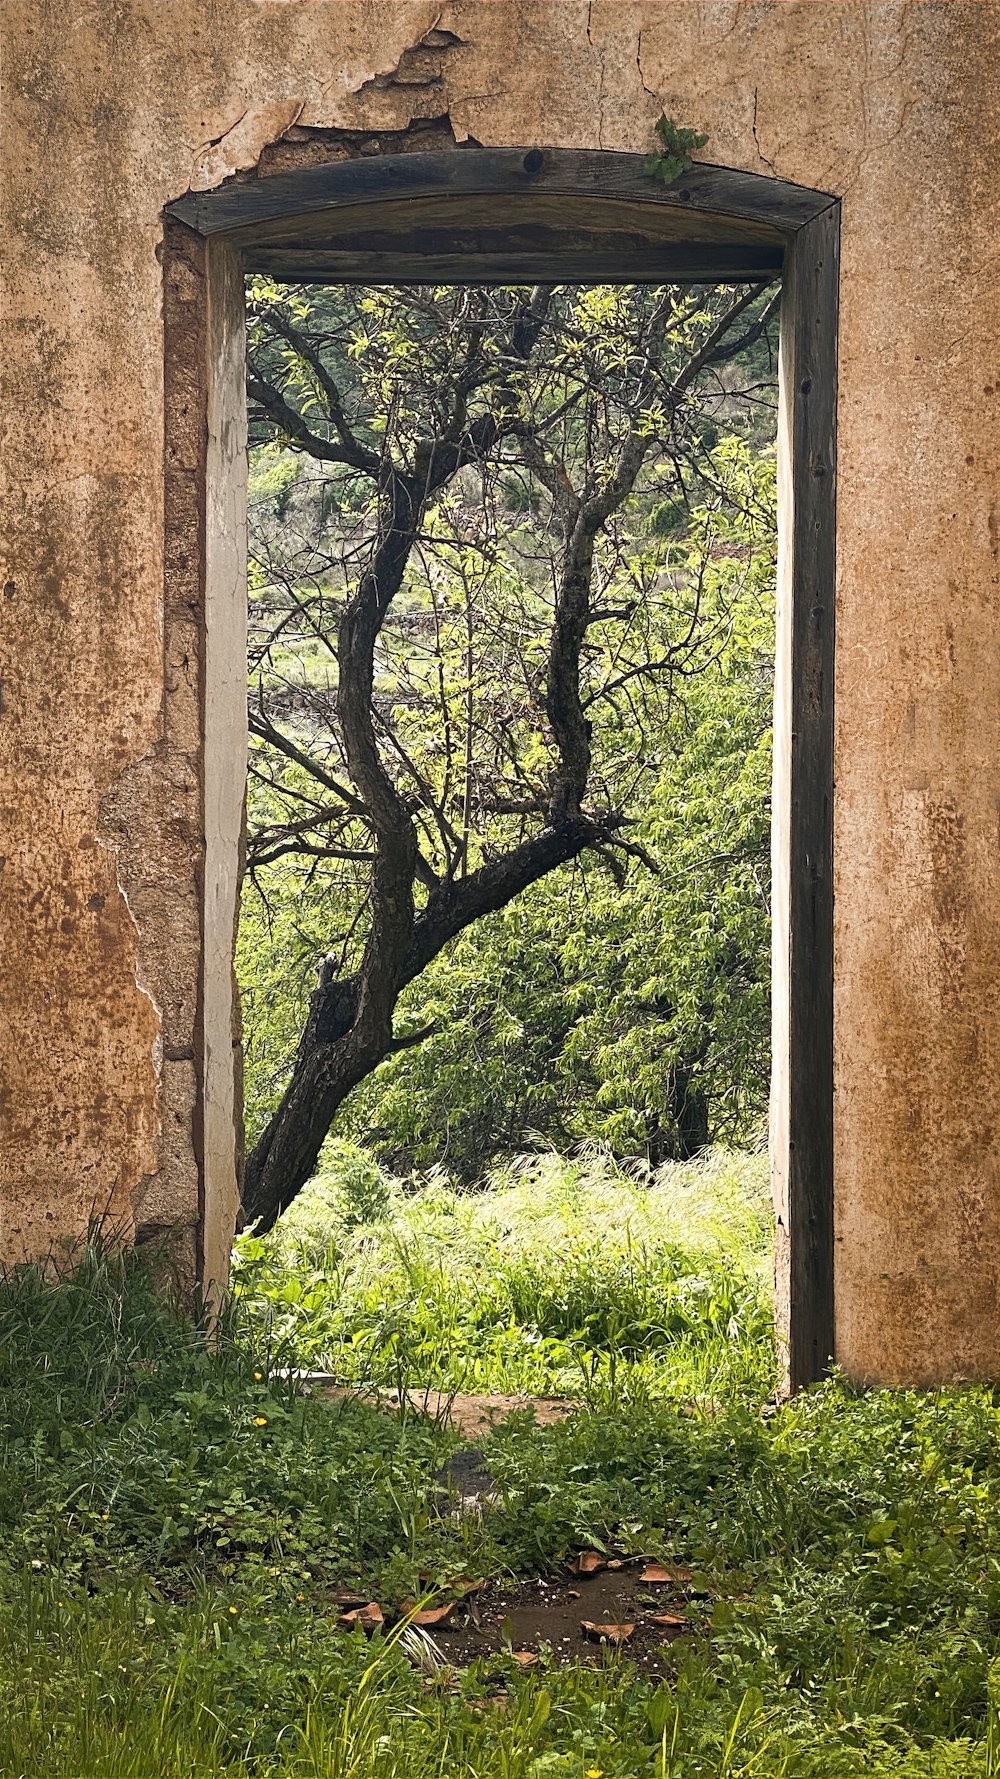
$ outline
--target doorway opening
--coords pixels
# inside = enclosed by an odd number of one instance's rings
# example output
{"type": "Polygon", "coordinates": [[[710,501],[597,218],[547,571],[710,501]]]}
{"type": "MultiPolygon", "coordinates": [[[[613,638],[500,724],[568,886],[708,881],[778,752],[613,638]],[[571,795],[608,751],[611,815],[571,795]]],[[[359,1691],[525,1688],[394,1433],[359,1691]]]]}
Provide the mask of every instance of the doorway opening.
{"type": "MultiPolygon", "coordinates": [[[[434,480],[434,456],[410,467],[409,488],[379,484],[384,455],[371,431],[363,442],[390,559],[408,525],[437,577],[462,586],[468,658],[471,608],[482,598],[483,566],[520,500],[522,518],[541,497],[547,517],[572,497],[554,484],[551,458],[512,384],[511,355],[534,323],[526,291],[601,290],[613,309],[630,292],[632,340],[656,325],[657,292],[736,283],[754,321],[779,275],[782,285],[778,621],[775,733],[772,1157],[779,1219],[778,1296],[791,1385],[819,1376],[833,1355],[832,1124],[832,774],[833,502],[836,311],[836,206],[828,196],[718,169],[693,168],[679,189],[658,190],[631,156],[478,150],[319,167],[180,201],[173,216],[203,238],[206,291],[205,761],[207,830],[203,1091],[206,1272],[218,1274],[228,1206],[216,1183],[236,1108],[222,1032],[232,1029],[231,977],[238,716],[233,604],[240,566],[231,544],[241,448],[242,280],[245,271],[309,287],[399,287],[508,293],[480,337],[504,338],[491,378],[492,421],[504,401],[521,453],[500,469],[510,483],[493,539],[458,537],[454,513],[422,501],[414,522],[413,479],[434,480]]],[[[482,803],[484,777],[469,770],[471,737],[492,752],[505,806],[490,817],[527,821],[523,844],[550,844],[561,820],[594,820],[585,798],[597,712],[588,714],[595,673],[645,682],[650,661],[595,652],[580,680],[581,652],[594,642],[570,595],[554,596],[543,671],[513,684],[514,635],[542,590],[505,601],[495,654],[493,707],[508,698],[507,731],[529,733],[532,698],[545,709],[558,756],[512,776],[503,765],[502,719],[488,738],[479,717],[449,727],[448,702],[462,682],[462,645],[432,594],[427,612],[412,611],[409,644],[378,670],[410,682],[410,719],[384,737],[430,819],[438,805],[437,836],[392,875],[392,846],[379,848],[390,908],[404,878],[441,906],[442,863],[451,901],[463,883],[496,867],[488,844],[470,872],[470,824],[461,827],[415,742],[435,674],[445,732],[464,756],[467,815],[482,803]],[[542,782],[559,802],[528,810],[542,782]],[[449,650],[455,657],[450,691],[441,679],[449,650]],[[576,650],[576,682],[559,656],[576,650]]],[[[330,994],[314,994],[311,1014],[320,1051],[353,1034],[350,1065],[362,1081],[373,1066],[357,1005],[343,1006],[345,977],[331,966],[330,994]]],[[[375,742],[357,711],[352,772],[371,770],[367,789],[385,840],[398,816],[375,742]]],[[[623,369],[617,371],[654,433],[663,379],[646,389],[637,356],[623,369]]],[[[577,409],[564,367],[547,385],[551,425],[565,431],[577,409]]],[[[626,829],[612,827],[605,797],[605,833],[588,835],[615,883],[626,829]]],[[[562,337],[584,362],[587,302],[577,294],[562,337]]],[[[696,1094],[682,1089],[672,1110],[672,1139],[693,1134],[696,1094]]],[[[355,640],[382,623],[378,585],[356,617],[355,640]]],[[[295,821],[286,798],[270,829],[271,846],[292,844],[295,821]]],[[[326,400],[334,440],[356,451],[354,428],[326,400]]],[[[588,405],[607,414],[610,385],[590,368],[588,405]]],[[[349,820],[332,841],[341,854],[367,850],[349,820]]],[[[298,625],[318,608],[285,573],[298,625]]],[[[304,1079],[303,1108],[322,1105],[324,1070],[304,1079]]],[[[361,986],[370,1027],[386,1020],[370,982],[361,986]]],[[[262,701],[257,733],[273,747],[277,727],[262,701]]],[[[661,312],[664,326],[680,327],[684,300],[661,312]]],[[[450,322],[456,351],[469,347],[455,309],[450,322]]],[[[315,833],[315,809],[306,809],[296,838],[315,833]]],[[[262,1177],[258,1145],[252,1165],[251,1208],[262,1177]]],[[[676,650],[680,640],[665,633],[646,642],[676,650]]],[[[291,798],[303,793],[289,749],[291,798]]],[[[328,793],[344,786],[327,757],[328,793]]],[[[273,629],[266,646],[272,666],[280,639],[273,629]]],[[[458,474],[478,474],[473,452],[458,474]]],[[[455,366],[442,359],[442,388],[455,366]]]]}

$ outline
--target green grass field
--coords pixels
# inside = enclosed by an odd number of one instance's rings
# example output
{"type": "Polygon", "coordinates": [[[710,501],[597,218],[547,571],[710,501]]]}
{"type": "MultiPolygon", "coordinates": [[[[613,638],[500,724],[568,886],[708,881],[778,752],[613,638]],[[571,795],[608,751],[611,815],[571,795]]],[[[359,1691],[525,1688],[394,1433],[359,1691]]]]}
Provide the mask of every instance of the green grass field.
{"type": "Polygon", "coordinates": [[[237,1307],[213,1345],[165,1305],[136,1264],[99,1252],[61,1284],[26,1272],[0,1288],[0,1775],[69,1779],[215,1775],[539,1779],[771,1779],[772,1775],[975,1777],[1000,1772],[1000,1414],[991,1389],[857,1394],[836,1380],[778,1407],[768,1301],[769,1229],[762,1158],[722,1155],[642,1181],[601,1160],[523,1159],[474,1195],[457,1195],[444,1178],[389,1182],[358,1152],[332,1145],[321,1177],[273,1236],[240,1242],[237,1307]],[[509,1658],[434,1678],[413,1665],[397,1630],[370,1639],[337,1627],[336,1589],[353,1585],[389,1606],[460,1574],[499,1577],[555,1572],[575,1550],[609,1547],[687,1562],[705,1577],[705,1622],[671,1645],[666,1679],[639,1679],[623,1653],[592,1667],[546,1659],[524,1672],[509,1658]],[[495,1511],[458,1522],[442,1510],[431,1479],[458,1439],[441,1420],[302,1396],[283,1373],[318,1367],[355,1386],[569,1394],[579,1406],[561,1424],[541,1428],[523,1411],[488,1436],[483,1448],[501,1493],[495,1511]]]}

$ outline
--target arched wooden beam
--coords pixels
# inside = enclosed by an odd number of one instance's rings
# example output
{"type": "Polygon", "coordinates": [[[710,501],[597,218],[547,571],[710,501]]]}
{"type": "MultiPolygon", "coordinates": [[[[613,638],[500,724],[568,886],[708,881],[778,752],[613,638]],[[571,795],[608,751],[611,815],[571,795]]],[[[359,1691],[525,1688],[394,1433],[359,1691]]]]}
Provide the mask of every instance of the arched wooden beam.
{"type": "Polygon", "coordinates": [[[645,172],[645,156],[583,150],[470,148],[339,161],[263,178],[234,179],[216,191],[189,194],[171,205],[168,212],[204,236],[224,235],[242,251],[246,268],[297,281],[395,281],[522,282],[544,277],[555,254],[563,280],[610,278],[641,282],[774,279],[781,271],[787,240],[835,202],[831,196],[767,177],[699,164],[668,188],[645,172]]]}

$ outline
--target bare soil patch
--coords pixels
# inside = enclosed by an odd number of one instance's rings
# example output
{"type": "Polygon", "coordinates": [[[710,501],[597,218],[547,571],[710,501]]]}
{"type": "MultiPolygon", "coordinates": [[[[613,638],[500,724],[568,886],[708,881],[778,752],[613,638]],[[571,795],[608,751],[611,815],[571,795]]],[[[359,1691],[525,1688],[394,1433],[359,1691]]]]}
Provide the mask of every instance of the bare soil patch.
{"type": "Polygon", "coordinates": [[[416,1389],[400,1392],[394,1389],[357,1390],[338,1385],[330,1374],[302,1372],[295,1379],[312,1393],[332,1401],[352,1396],[390,1412],[400,1412],[404,1407],[411,1412],[426,1414],[432,1419],[452,1426],[467,1439],[474,1440],[484,1435],[510,1414],[531,1408],[538,1426],[548,1426],[564,1419],[579,1405],[571,1399],[543,1398],[526,1395],[444,1393],[429,1389],[416,1389]]]}
{"type": "Polygon", "coordinates": [[[375,1602],[361,1606],[357,1596],[345,1597],[341,1625],[348,1630],[359,1624],[369,1631],[408,1617],[429,1639],[442,1668],[463,1669],[474,1661],[496,1658],[498,1668],[512,1657],[524,1668],[551,1661],[599,1666],[621,1654],[641,1672],[658,1676],[668,1671],[671,1646],[679,1639],[705,1635],[708,1617],[708,1595],[694,1586],[690,1571],[680,1566],[661,1567],[643,1560],[602,1559],[600,1569],[580,1571],[592,1553],[584,1553],[558,1575],[511,1583],[458,1583],[450,1598],[439,1593],[423,1603],[404,1602],[396,1612],[382,1610],[375,1602]]]}
{"type": "Polygon", "coordinates": [[[512,1651],[516,1656],[550,1657],[557,1661],[600,1665],[620,1652],[642,1672],[657,1675],[668,1669],[670,1647],[679,1637],[696,1635],[706,1626],[705,1602],[693,1600],[682,1584],[652,1587],[642,1582],[643,1562],[583,1575],[572,1572],[505,1586],[492,1584],[465,1600],[446,1623],[435,1627],[433,1634],[448,1662],[463,1668],[473,1660],[512,1651]]]}

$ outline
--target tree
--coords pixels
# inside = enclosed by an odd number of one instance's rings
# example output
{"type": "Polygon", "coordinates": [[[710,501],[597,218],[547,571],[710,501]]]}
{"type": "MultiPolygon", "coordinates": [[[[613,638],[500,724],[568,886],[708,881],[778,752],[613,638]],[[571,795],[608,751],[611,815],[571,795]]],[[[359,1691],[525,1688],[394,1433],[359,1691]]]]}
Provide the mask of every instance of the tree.
{"type": "Polygon", "coordinates": [[[720,492],[692,511],[683,539],[670,544],[693,581],[702,572],[702,610],[726,615],[726,636],[675,691],[658,727],[657,770],[644,789],[630,833],[660,866],[656,873],[632,865],[623,884],[591,852],[528,888],[509,908],[469,929],[430,965],[400,1001],[400,1019],[434,1031],[424,1043],[388,1061],[354,1094],[337,1128],[371,1148],[397,1173],[439,1162],[472,1183],[500,1157],[542,1144],[563,1151],[596,1141],[623,1159],[683,1159],[712,1141],[754,1142],[765,1122],[769,1087],[770,958],[769,869],[775,517],[773,452],[754,453],[728,436],[712,452],[720,492]]]}
{"type": "Polygon", "coordinates": [[[255,431],[321,466],[318,492],[326,533],[295,545],[277,528],[262,540],[254,587],[251,721],[257,814],[248,846],[252,874],[292,857],[331,878],[329,943],[283,1096],[248,1157],[244,1214],[268,1228],[309,1177],[336,1111],[383,1060],[429,1034],[393,1029],[399,998],[457,936],[581,854],[596,856],[620,885],[627,861],[655,862],[634,833],[636,804],[656,773],[656,736],[671,695],[725,641],[729,619],[649,536],[687,510],[691,468],[706,476],[698,388],[765,336],[775,308],[760,287],[726,293],[635,287],[289,292],[258,284],[253,307],[249,389],[255,431]]]}

